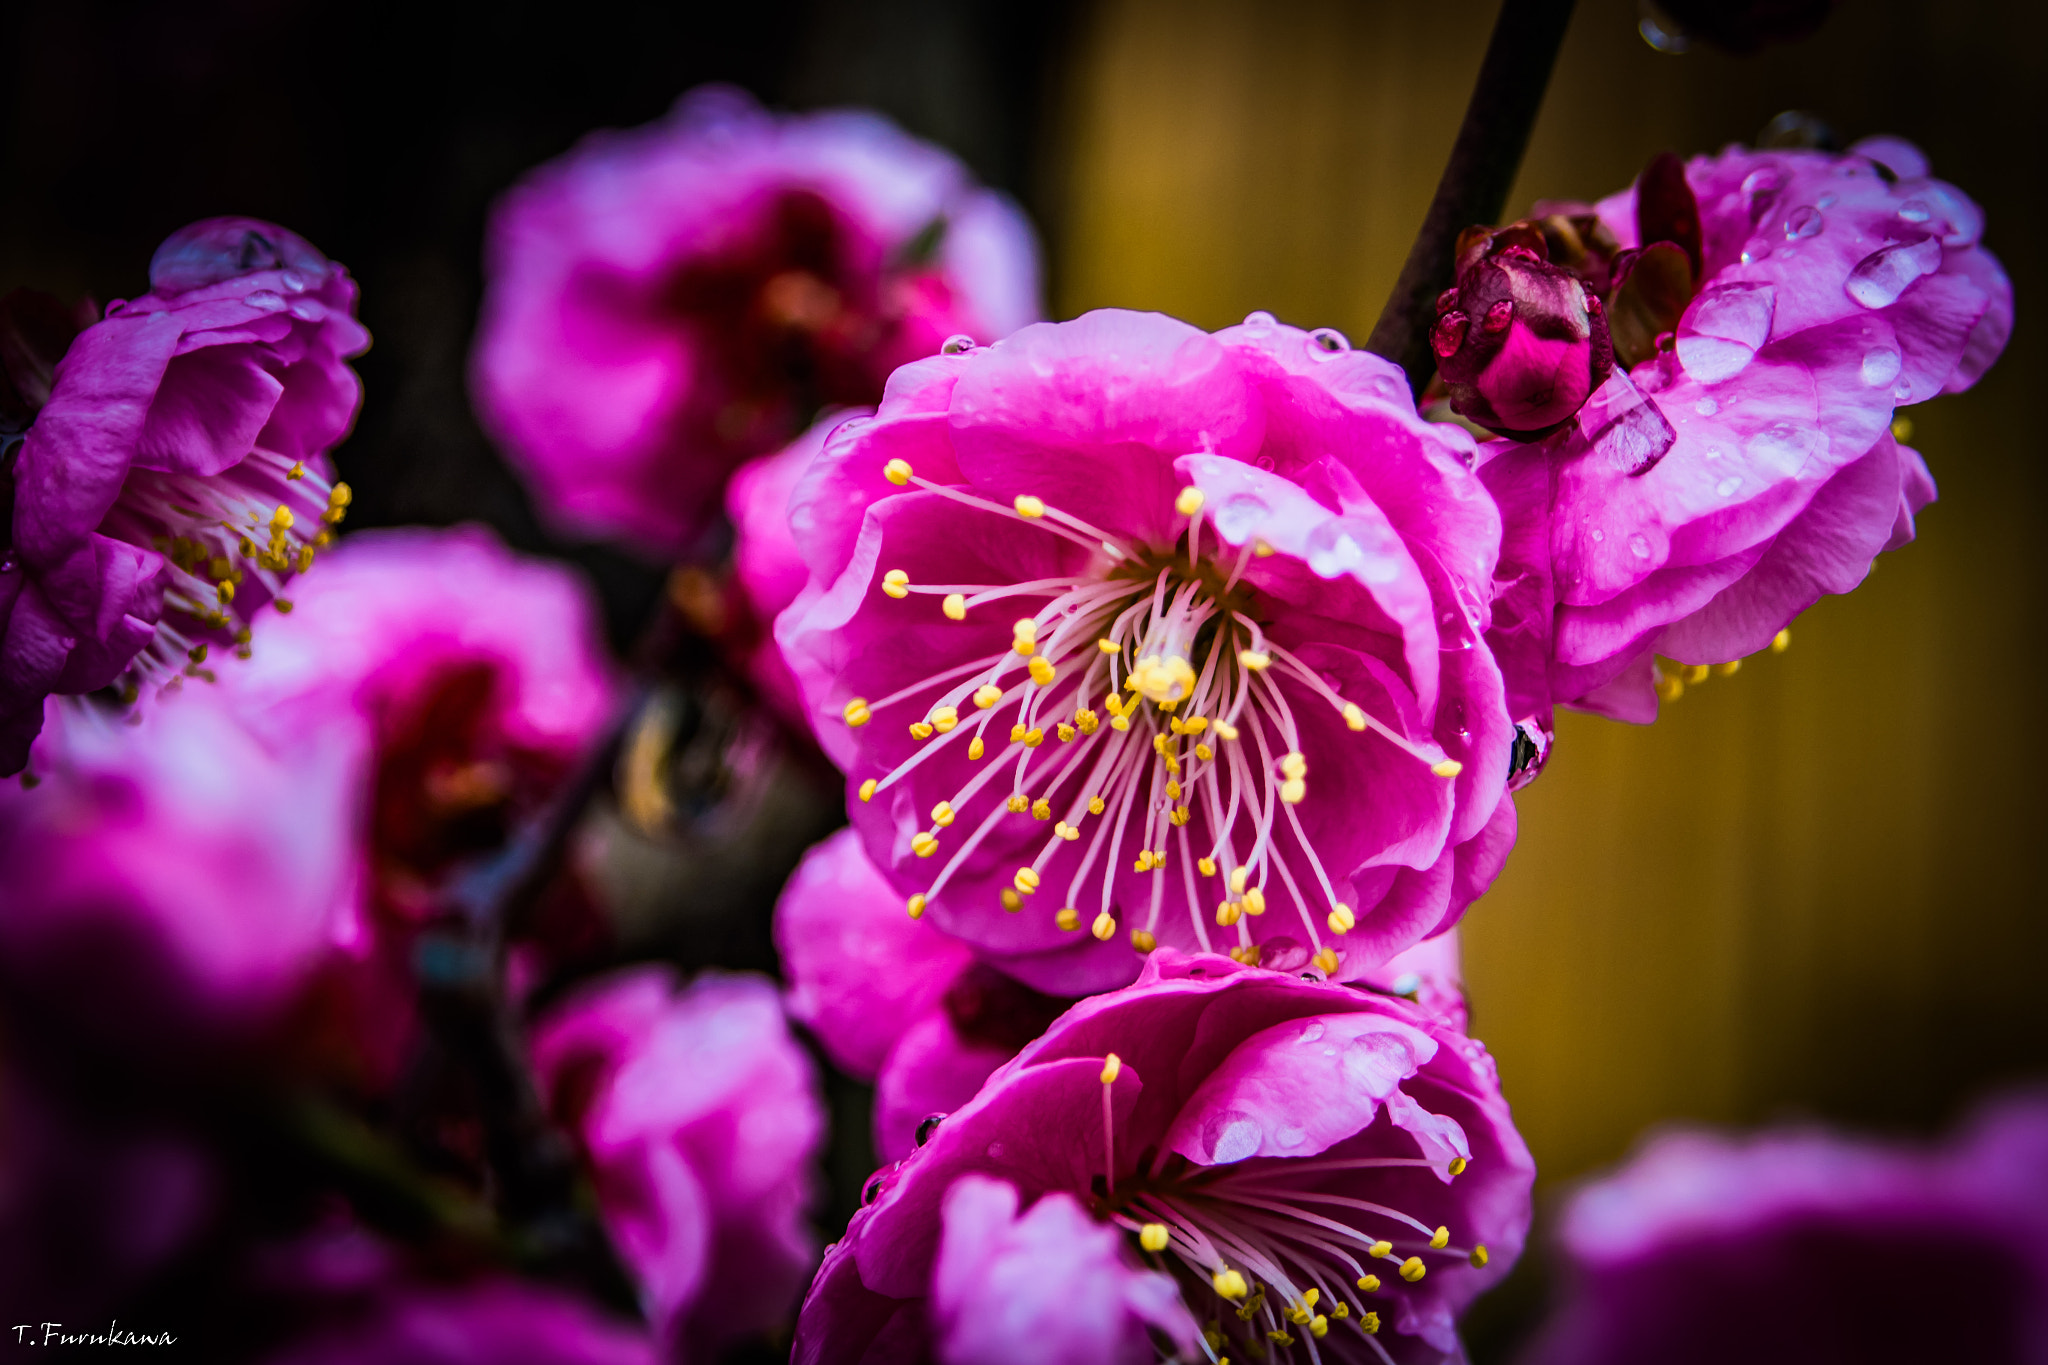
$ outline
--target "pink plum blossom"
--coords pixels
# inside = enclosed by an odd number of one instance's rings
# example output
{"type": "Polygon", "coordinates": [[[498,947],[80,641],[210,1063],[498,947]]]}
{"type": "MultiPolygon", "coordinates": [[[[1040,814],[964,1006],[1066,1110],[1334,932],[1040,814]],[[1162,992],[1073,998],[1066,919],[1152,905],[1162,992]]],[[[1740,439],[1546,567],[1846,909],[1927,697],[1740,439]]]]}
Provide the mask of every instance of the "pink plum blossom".
{"type": "Polygon", "coordinates": [[[1882,1359],[2048,1362],[2048,1100],[2038,1095],[1993,1105],[1948,1146],[1930,1151],[1801,1128],[1745,1135],[1681,1131],[1658,1136],[1622,1170],[1581,1190],[1565,1211],[1560,1238],[1569,1273],[1563,1305],[1524,1358],[1528,1365],[1616,1365],[1651,1360],[1679,1365],[1739,1359],[1765,1365],[1831,1365],[1882,1359]],[[1932,1280],[1908,1266],[1934,1267],[1932,1280]]]}
{"type": "MultiPolygon", "coordinates": [[[[1655,716],[1653,654],[1691,665],[1717,664],[1761,649],[1822,594],[1847,592],[1862,580],[1876,554],[1911,540],[1915,514],[1935,496],[1925,464],[1890,432],[1895,408],[1970,387],[2001,351],[2012,326],[2011,284],[1981,243],[1983,213],[1956,188],[1929,177],[1924,157],[1898,139],[1871,139],[1845,155],[1735,148],[1685,164],[1684,181],[1697,205],[1700,275],[1674,326],[1631,369],[1618,369],[1569,426],[1539,443],[1489,443],[1481,475],[1500,502],[1506,526],[1491,640],[1508,676],[1513,714],[1545,728],[1552,700],[1635,721],[1655,716]]],[[[1642,246],[1634,188],[1597,204],[1598,221],[1625,253],[1642,246]]],[[[1612,307],[1619,352],[1623,317],[1612,307]]]]}
{"type": "Polygon", "coordinates": [[[0,775],[20,771],[41,721],[43,696],[93,691],[124,680],[133,692],[247,640],[254,617],[293,574],[306,569],[349,503],[348,487],[326,482],[325,454],[347,434],[360,400],[360,384],[345,362],[370,341],[353,316],[357,290],[344,269],[287,230],[251,219],[219,218],[196,223],[165,240],[150,263],[151,294],[109,306],[105,317],[73,338],[47,378],[31,382],[32,422],[17,450],[0,438],[0,512],[11,502],[11,525],[0,548],[0,775]]]}
{"type": "Polygon", "coordinates": [[[540,1020],[531,1045],[534,1064],[553,1116],[576,1138],[592,1175],[601,1214],[661,1339],[684,1359],[708,1358],[741,1337],[772,1329],[793,1309],[817,1256],[806,1216],[824,1121],[814,1068],[787,1031],[774,986],[762,978],[711,974],[683,988],[666,968],[641,965],[586,987],[540,1020]]]}
{"type": "Polygon", "coordinates": [[[1187,1321],[1207,1332],[1210,1354],[1287,1360],[1437,1362],[1459,1358],[1456,1315],[1514,1262],[1528,1228],[1533,1165],[1511,1122],[1486,1051],[1425,1011],[1385,995],[1164,948],[1149,957],[1137,984],[1081,1001],[991,1077],[974,1100],[926,1131],[923,1146],[872,1181],[844,1239],[829,1250],[798,1324],[795,1359],[802,1365],[865,1360],[982,1361],[972,1317],[1049,1327],[1069,1302],[1085,1302],[1092,1342],[1063,1337],[1053,1360],[1136,1359],[1134,1334],[1147,1324],[1174,1338],[1187,1321]],[[1103,1268],[1083,1295],[1063,1258],[1076,1245],[1103,1268]],[[1165,1311],[1148,1276],[1170,1275],[1187,1317],[1165,1311]],[[1084,1227],[1117,1233],[1113,1257],[1084,1227]]]}
{"type": "Polygon", "coordinates": [[[532,484],[546,513],[576,532],[621,537],[659,556],[683,551],[717,510],[722,483],[736,466],[791,441],[822,406],[874,404],[890,371],[960,334],[988,342],[1037,317],[1037,266],[1030,231],[1011,202],[975,185],[957,160],[869,113],[773,116],[731,87],[705,87],[685,96],[665,120],[634,131],[597,133],[511,190],[493,216],[487,252],[488,286],[473,367],[473,388],[485,422],[532,484]]]}
{"type": "Polygon", "coordinates": [[[1214,336],[1160,315],[1106,310],[900,369],[874,419],[841,424],[799,484],[790,516],[812,580],[776,627],[827,751],[848,775],[854,826],[906,904],[1034,988],[1070,996],[1131,980],[1151,948],[1166,943],[1350,978],[1448,926],[1494,877],[1513,839],[1514,811],[1503,790],[1513,743],[1500,674],[1482,638],[1500,526],[1464,431],[1418,420],[1399,370],[1327,331],[1308,335],[1262,314],[1214,336]]]}

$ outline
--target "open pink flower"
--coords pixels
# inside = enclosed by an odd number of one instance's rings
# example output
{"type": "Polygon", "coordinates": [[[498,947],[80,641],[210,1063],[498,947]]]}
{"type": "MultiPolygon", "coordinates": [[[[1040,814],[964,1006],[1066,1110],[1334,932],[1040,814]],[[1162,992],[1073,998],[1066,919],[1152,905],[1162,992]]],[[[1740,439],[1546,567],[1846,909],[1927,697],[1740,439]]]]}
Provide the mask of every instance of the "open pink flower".
{"type": "Polygon", "coordinates": [[[1211,1353],[1237,1359],[1438,1362],[1457,1357],[1456,1315],[1516,1259],[1528,1226],[1533,1165],[1511,1122],[1486,1051],[1425,1012],[1383,995],[1167,949],[1152,955],[1138,984],[1082,1001],[990,1078],[975,1100],[928,1130],[923,1147],[869,1184],[868,1201],[828,1256],[799,1321],[795,1359],[805,1365],[868,1359],[974,1361],[971,1315],[1022,1323],[1051,1321],[1073,1288],[1058,1247],[1028,1228],[1042,1202],[1056,1201],[1040,1222],[1072,1229],[1067,1241],[1087,1243],[1081,1227],[1118,1230],[1120,1243],[1089,1299],[1098,1336],[1049,1360],[1127,1359],[1134,1318],[1174,1336],[1176,1320],[1204,1328],[1211,1353]],[[1162,1311],[1142,1276],[1171,1275],[1187,1318],[1162,1311]],[[1015,1189],[1015,1204],[981,1179],[1015,1189]]]}
{"type": "Polygon", "coordinates": [[[254,613],[309,564],[350,501],[347,485],[326,482],[324,456],[347,433],[360,399],[360,385],[345,360],[368,347],[368,335],[353,318],[356,290],[344,269],[283,228],[249,219],[221,218],[196,223],[167,239],[150,262],[151,294],[109,306],[106,317],[76,335],[44,382],[39,370],[26,394],[33,421],[17,450],[0,437],[0,512],[12,510],[0,556],[0,775],[22,769],[48,694],[91,692],[126,678],[132,689],[199,667],[208,651],[246,643],[254,613]]]}
{"type": "Polygon", "coordinates": [[[595,1181],[601,1214],[662,1338],[683,1359],[707,1358],[741,1337],[768,1330],[787,1318],[817,1256],[806,1216],[824,1120],[812,1063],[788,1034],[774,986],[762,978],[708,975],[683,988],[665,968],[645,965],[594,984],[554,1009],[535,1029],[531,1053],[552,1113],[579,1142],[595,1181]]]}
{"type": "Polygon", "coordinates": [[[1737,1357],[1764,1365],[1844,1365],[1881,1359],[2048,1362],[2048,1099],[2037,1096],[1994,1105],[1944,1150],[1914,1150],[1805,1129],[1741,1136],[1679,1131],[1656,1138],[1619,1173],[1582,1189],[1565,1212],[1560,1238],[1571,1272],[1564,1304],[1524,1358],[1528,1365],[1621,1365],[1642,1361],[1704,1365],[1737,1357]],[[1908,1265],[1939,1267],[1936,1282],[1922,1286],[1908,1265]]]}
{"type": "MultiPolygon", "coordinates": [[[[1684,182],[1697,206],[1698,287],[1674,242],[1636,259],[1648,317],[1664,289],[1682,310],[1671,332],[1656,338],[1640,326],[1649,354],[1607,381],[1570,426],[1541,442],[1488,444],[1482,473],[1507,522],[1491,641],[1508,674],[1515,716],[1546,718],[1552,700],[1635,721],[1654,717],[1653,654],[1700,666],[1758,651],[1823,594],[1847,592],[1862,580],[1876,554],[1911,540],[1914,514],[1935,496],[1925,465],[1889,432],[1895,407],[1970,387],[2000,353],[2012,324],[2011,286],[1995,259],[1980,246],[1982,212],[1954,187],[1930,178],[1922,155],[1898,139],[1871,139],[1845,155],[1735,148],[1685,165],[1684,182]]],[[[1625,252],[1642,246],[1634,188],[1599,203],[1598,221],[1625,252]]],[[[1621,353],[1626,306],[1609,305],[1621,353]]]]}
{"type": "Polygon", "coordinates": [[[934,353],[951,334],[992,341],[1037,316],[1037,269],[1030,231],[1008,200],[974,185],[957,160],[868,113],[772,117],[735,89],[711,86],[688,94],[666,120],[631,132],[601,132],[513,188],[493,217],[487,258],[488,282],[472,381],[483,418],[540,493],[544,511],[579,532],[622,537],[656,554],[675,554],[716,514],[723,481],[739,463],[783,446],[825,405],[872,405],[895,366],[934,353]]]}
{"type": "Polygon", "coordinates": [[[1473,447],[1463,431],[1418,421],[1398,369],[1326,332],[1306,334],[1263,316],[1213,336],[1157,314],[1103,311],[899,370],[875,419],[842,424],[799,486],[791,516],[812,584],[777,623],[778,638],[857,800],[849,803],[870,855],[909,904],[1034,988],[1071,995],[1131,980],[1143,953],[1164,942],[1351,977],[1449,925],[1494,876],[1512,841],[1514,810],[1503,794],[1512,741],[1499,672],[1481,638],[1499,532],[1496,509],[1467,467],[1473,447]]]}

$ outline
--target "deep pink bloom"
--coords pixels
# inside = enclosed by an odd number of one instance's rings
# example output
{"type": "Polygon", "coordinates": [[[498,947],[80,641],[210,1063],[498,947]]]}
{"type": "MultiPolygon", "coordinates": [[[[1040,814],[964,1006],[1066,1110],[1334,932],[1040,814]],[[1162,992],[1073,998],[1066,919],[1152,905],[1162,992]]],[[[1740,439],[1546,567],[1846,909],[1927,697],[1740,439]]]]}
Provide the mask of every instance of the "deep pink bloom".
{"type": "Polygon", "coordinates": [[[0,546],[0,775],[22,769],[48,694],[94,691],[126,678],[131,690],[199,666],[207,651],[245,643],[254,613],[306,566],[348,504],[348,487],[326,483],[325,455],[349,431],[361,390],[345,360],[368,347],[368,335],[353,318],[356,290],[344,269],[283,228],[249,219],[223,218],[196,223],[165,240],[150,264],[151,294],[109,306],[106,317],[78,334],[57,364],[25,439],[9,459],[0,440],[0,512],[12,505],[9,539],[0,546]]]}
{"type": "Polygon", "coordinates": [[[1879,1360],[2048,1362],[2048,1101],[2038,1096],[1994,1106],[1944,1150],[1915,1150],[1803,1129],[1739,1136],[1685,1132],[1658,1137],[1622,1171],[1581,1191],[1566,1210],[1560,1237],[1571,1271],[1564,1304],[1525,1359],[1533,1365],[1615,1365],[1652,1360],[1680,1365],[1738,1359],[1765,1365],[1840,1365],[1879,1360]],[[1906,1266],[1937,1267],[1937,1283],[1922,1286],[1906,1266]]]}
{"type": "MultiPolygon", "coordinates": [[[[972,1229],[954,1199],[991,1202],[986,1190],[960,1197],[961,1182],[988,1176],[1014,1187],[1024,1205],[1072,1199],[1095,1225],[1118,1229],[1126,1271],[1148,1265],[1173,1276],[1193,1322],[1211,1332],[1214,1352],[1242,1360],[1252,1342],[1284,1359],[1437,1362],[1456,1356],[1455,1315],[1514,1262],[1528,1227],[1533,1164],[1512,1125],[1486,1051],[1425,1011],[1375,993],[1167,949],[1151,955],[1138,984],[1082,1001],[990,1078],[976,1099],[927,1131],[924,1146],[870,1184],[867,1201],[815,1280],[796,1333],[798,1362],[960,1360],[954,1323],[967,1311],[1028,1323],[1054,1318],[1071,1281],[1056,1265],[1023,1274],[1016,1263],[1044,1253],[1038,1238],[1007,1232],[989,1210],[977,1208],[972,1229]]],[[[1119,1359],[1128,1315],[1102,1314],[1109,1336],[1057,1360],[1119,1359]]]]}
{"type": "MultiPolygon", "coordinates": [[[[2012,323],[2011,285],[1980,242],[1982,212],[1955,188],[1929,177],[1921,154],[1896,139],[1872,139],[1848,154],[1732,149],[1684,167],[1699,213],[1704,276],[1672,334],[1629,371],[1618,370],[1569,427],[1539,444],[1491,443],[1481,473],[1507,521],[1491,640],[1508,676],[1514,715],[1546,721],[1552,700],[1635,721],[1654,717],[1653,654],[1700,666],[1758,651],[1819,596],[1853,589],[1878,553],[1912,539],[1914,514],[1935,496],[1925,465],[1888,431],[1896,407],[1969,387],[2001,352],[2012,323]]],[[[1598,204],[1599,217],[1624,250],[1638,245],[1634,189],[1598,204]]]]}
{"type": "Polygon", "coordinates": [[[663,1341],[687,1359],[708,1358],[736,1339],[770,1329],[787,1318],[816,1260],[816,1244],[806,1220],[824,1117],[812,1064],[787,1031],[774,986],[762,978],[712,975],[681,988],[667,968],[646,965],[619,973],[566,1000],[538,1024],[532,1046],[535,1066],[554,1116],[578,1141],[594,1179],[601,1214],[663,1341]]]}
{"type": "Polygon", "coordinates": [[[537,489],[544,511],[578,532],[622,537],[658,555],[679,552],[715,513],[724,480],[739,463],[783,446],[825,405],[872,405],[895,366],[935,352],[954,333],[991,341],[1037,316],[1037,269],[1030,231],[1010,201],[974,185],[958,161],[868,113],[773,117],[735,89],[711,86],[686,95],[667,119],[639,130],[600,133],[512,189],[493,216],[487,257],[488,285],[473,368],[473,386],[484,420],[537,489]]]}
{"type": "Polygon", "coordinates": [[[646,1334],[559,1290],[509,1279],[488,1279],[460,1286],[402,1285],[383,1291],[364,1314],[322,1329],[268,1358],[269,1365],[517,1365],[655,1365],[660,1358],[646,1334]]]}
{"type": "Polygon", "coordinates": [[[830,754],[848,775],[853,817],[872,857],[912,907],[1037,989],[1073,995],[1130,980],[1154,943],[1217,949],[1350,978],[1451,923],[1494,876],[1513,839],[1513,807],[1502,795],[1512,741],[1499,672],[1481,638],[1499,532],[1496,509],[1467,467],[1473,447],[1463,431],[1418,420],[1398,369],[1326,332],[1306,334],[1262,315],[1213,336],[1160,315],[1103,310],[1069,323],[1031,326],[991,348],[935,357],[897,372],[876,418],[842,424],[800,484],[791,515],[812,583],[776,626],[830,754]]]}

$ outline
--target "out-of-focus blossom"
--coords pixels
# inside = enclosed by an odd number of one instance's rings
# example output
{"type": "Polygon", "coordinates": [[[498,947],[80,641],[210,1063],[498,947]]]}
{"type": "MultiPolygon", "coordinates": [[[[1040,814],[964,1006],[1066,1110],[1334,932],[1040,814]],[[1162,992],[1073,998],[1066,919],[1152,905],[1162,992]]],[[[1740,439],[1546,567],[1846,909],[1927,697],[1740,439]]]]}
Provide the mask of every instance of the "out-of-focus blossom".
{"type": "Polygon", "coordinates": [[[1550,262],[1545,236],[1531,225],[1518,224],[1502,230],[1469,230],[1460,241],[1457,283],[1439,297],[1431,342],[1455,412],[1483,427],[1512,434],[1541,435],[1572,417],[1612,372],[1613,352],[1599,296],[1572,269],[1550,262]]]}
{"type": "Polygon", "coordinates": [[[791,441],[822,406],[874,404],[890,371],[958,334],[988,342],[1037,317],[1037,265],[1029,228],[1009,200],[976,186],[957,160],[868,113],[771,116],[735,89],[711,86],[686,95],[667,119],[639,130],[596,134],[510,191],[493,218],[487,255],[488,281],[472,382],[485,421],[539,493],[544,512],[579,532],[620,537],[663,556],[683,550],[719,506],[720,489],[735,466],[791,441]]]}
{"type": "Polygon", "coordinates": [[[1541,442],[1488,444],[1481,473],[1507,521],[1491,640],[1508,676],[1513,713],[1545,734],[1552,700],[1634,721],[1655,716],[1653,654],[1704,667],[1760,650],[1821,595],[1853,589],[1878,553],[1911,540],[1914,514],[1935,496],[1925,465],[1889,431],[1895,407],[1970,387],[2000,353],[2013,322],[2010,283],[1980,243],[1982,212],[1954,187],[1930,178],[1920,153],[1896,139],[1870,139],[1848,155],[1735,149],[1686,164],[1682,183],[1696,202],[1701,256],[1696,292],[1669,293],[1689,273],[1672,228],[1648,221],[1683,219],[1675,185],[1647,210],[1634,188],[1600,203],[1596,214],[1623,251],[1642,254],[1609,303],[1617,351],[1633,368],[1617,370],[1570,426],[1541,442]],[[1668,306],[1672,323],[1633,361],[1622,315],[1649,317],[1668,306]],[[1626,311],[1618,297],[1649,270],[1664,272],[1626,311]]]}
{"type": "Polygon", "coordinates": [[[776,626],[829,753],[848,775],[855,827],[906,903],[1037,989],[1072,995],[1129,981],[1154,945],[1228,949],[1245,959],[1351,977],[1451,923],[1495,875],[1513,839],[1514,811],[1502,792],[1513,740],[1498,670],[1482,638],[1499,531],[1496,509],[1468,470],[1473,445],[1463,431],[1418,420],[1399,370],[1328,331],[1306,334],[1261,315],[1213,336],[1160,315],[1106,311],[1025,329],[993,347],[931,358],[897,372],[876,418],[841,425],[800,483],[791,518],[812,582],[776,626]]]}
{"type": "Polygon", "coordinates": [[[1121,1359],[1132,1317],[1167,1325],[1131,1274],[1145,1264],[1171,1275],[1212,1353],[1238,1359],[1436,1362],[1457,1358],[1456,1314],[1514,1262],[1527,1230],[1533,1166],[1508,1114],[1485,1050],[1424,1011],[1383,995],[1167,949],[1151,955],[1138,984],[1082,1001],[990,1078],[975,1100],[928,1129],[917,1152],[873,1180],[845,1238],[830,1250],[797,1327],[798,1362],[956,1359],[963,1310],[1035,1323],[1054,1313],[1069,1271],[1026,1224],[1045,1199],[1063,1199],[1043,1221],[1062,1226],[1083,1209],[1094,1224],[1119,1230],[1123,1273],[1091,1290],[1098,1359],[1121,1359]],[[1007,1228],[1007,1206],[974,1177],[1002,1180],[1032,1212],[1007,1228]],[[1048,1253],[1055,1261],[1027,1274],[1031,1260],[1048,1253]]]}
{"type": "Polygon", "coordinates": [[[553,1288],[507,1279],[489,1279],[458,1286],[408,1285],[387,1290],[362,1314],[319,1330],[267,1358],[270,1365],[534,1365],[654,1365],[661,1358],[646,1333],[605,1314],[589,1304],[553,1288]]]}
{"type": "Polygon", "coordinates": [[[1456,928],[1419,944],[1359,978],[1358,984],[1407,998],[1457,1031],[1467,1031],[1469,1016],[1463,985],[1460,934],[1456,928]]]}
{"type": "Polygon", "coordinates": [[[253,219],[203,220],[167,238],[150,262],[151,294],[113,305],[55,356],[64,329],[43,328],[35,347],[12,346],[11,388],[0,423],[30,422],[18,447],[0,437],[0,513],[10,514],[0,552],[0,775],[22,769],[48,694],[90,692],[125,679],[130,692],[201,669],[208,652],[247,645],[255,613],[311,562],[351,499],[347,485],[327,483],[325,455],[347,433],[360,400],[360,385],[345,360],[368,347],[368,335],[352,316],[357,290],[345,271],[291,232],[253,219]]]}
{"type": "Polygon", "coordinates": [[[1816,33],[1835,7],[1837,0],[1642,0],[1643,15],[1640,28],[1644,38],[1661,51],[1682,53],[1696,40],[1738,55],[1752,55],[1773,44],[1794,42],[1816,33]]]}
{"type": "Polygon", "coordinates": [[[1524,1359],[1534,1365],[1614,1365],[1653,1360],[1678,1365],[1740,1359],[1766,1365],[1842,1365],[1879,1360],[1995,1361],[2031,1365],[2048,1360],[2048,1099],[2037,1096],[1991,1107],[1952,1146],[1931,1151],[1860,1141],[1810,1129],[1737,1136],[1685,1131],[1656,1138],[1620,1172],[1581,1191],[1566,1210],[1560,1236],[1570,1269],[1564,1303],[1524,1359]],[[1934,1282],[1922,1285],[1907,1266],[1933,1267],[1934,1282]]]}
{"type": "Polygon", "coordinates": [[[552,1114],[577,1139],[591,1172],[602,1217],[663,1341],[689,1359],[707,1358],[739,1338],[767,1331],[788,1317],[816,1260],[816,1245],[805,1218],[824,1121],[813,1065],[787,1032],[775,987],[761,978],[712,975],[681,988],[667,969],[644,965],[607,978],[557,1006],[535,1029],[532,1056],[552,1114]]]}

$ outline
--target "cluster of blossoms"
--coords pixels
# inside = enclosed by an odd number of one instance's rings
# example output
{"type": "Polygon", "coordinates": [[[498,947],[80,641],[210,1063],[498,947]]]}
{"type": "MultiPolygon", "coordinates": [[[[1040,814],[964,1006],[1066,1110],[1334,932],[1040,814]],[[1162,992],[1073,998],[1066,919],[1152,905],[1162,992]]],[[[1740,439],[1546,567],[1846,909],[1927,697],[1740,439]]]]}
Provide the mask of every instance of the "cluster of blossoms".
{"type": "MultiPolygon", "coordinates": [[[[572,818],[632,715],[581,582],[474,529],[368,531],[333,545],[351,496],[329,461],[361,398],[347,360],[367,345],[347,272],[280,227],[218,218],[164,243],[146,296],[93,318],[23,295],[0,304],[0,768],[34,777],[0,793],[0,1117],[12,1168],[0,1186],[0,1284],[99,1313],[205,1247],[237,1247],[226,1290],[288,1305],[298,1329],[240,1352],[285,1362],[518,1360],[579,1365],[710,1359],[793,1328],[798,1362],[1461,1361],[1458,1317],[1523,1251],[1535,1169],[1462,998],[1455,926],[1500,873],[1517,835],[1514,795],[1548,760],[1556,704],[1653,719],[1661,657],[1699,668],[1770,646],[1819,595],[1852,588],[1934,496],[1925,465],[1893,432],[1896,408],[1973,384],[2011,331],[2012,297],[1972,205],[1905,143],[1655,161],[1631,190],[1466,233],[1430,338],[1453,421],[1427,419],[1397,365],[1261,312],[1218,332],[1122,309],[1039,323],[1030,230],[951,158],[864,114],[780,118],[712,87],[648,129],[599,135],[513,189],[495,215],[473,380],[480,413],[556,524],[671,560],[720,553],[717,648],[843,791],[850,823],[803,858],[774,909],[783,980],[631,962],[577,857],[572,818]],[[794,1022],[873,1095],[878,1170],[823,1260],[812,1226],[827,1106],[794,1022]],[[177,1090],[259,1095],[339,1177],[283,1204],[239,1164],[219,1106],[180,1104],[177,1090]],[[99,1077],[147,1091],[110,1127],[99,1077]]],[[[1532,1360],[1720,1359],[1726,1343],[1693,1326],[1726,1300],[1781,1309],[1773,1287],[1873,1283],[1894,1257],[1934,1248],[1977,1270],[1976,1358],[2038,1358],[2046,1342],[2042,1110],[2031,1102],[1992,1119],[1953,1156],[1859,1151],[1808,1134],[1742,1145],[1673,1138],[1573,1204],[1564,1228],[1575,1293],[1532,1360]]],[[[1846,1289],[1842,1321],[1772,1327],[1802,1360],[1860,1339],[1846,1289]]]]}

